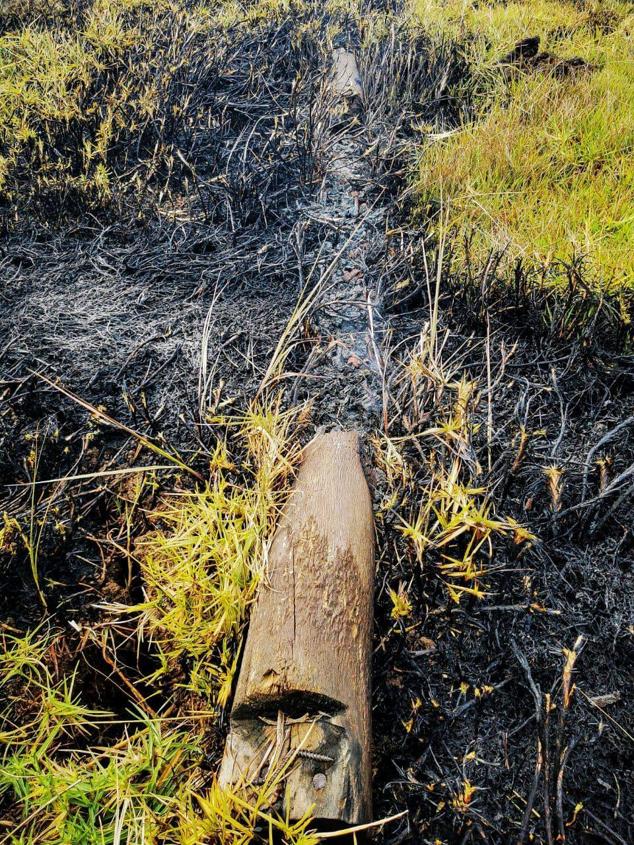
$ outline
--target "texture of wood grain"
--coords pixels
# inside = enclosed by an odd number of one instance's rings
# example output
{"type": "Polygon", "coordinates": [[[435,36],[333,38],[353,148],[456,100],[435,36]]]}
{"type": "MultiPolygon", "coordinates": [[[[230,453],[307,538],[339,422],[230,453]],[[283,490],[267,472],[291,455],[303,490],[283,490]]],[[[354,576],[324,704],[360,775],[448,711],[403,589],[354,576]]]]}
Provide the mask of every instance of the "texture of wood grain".
{"type": "Polygon", "coordinates": [[[370,816],[370,658],[373,610],[374,534],[371,499],[359,458],[357,434],[350,432],[335,432],[317,437],[306,449],[303,463],[270,549],[267,582],[262,584],[253,609],[232,712],[232,725],[220,778],[226,784],[262,775],[261,759],[264,747],[276,746],[275,759],[293,760],[287,783],[291,817],[298,818],[314,804],[316,817],[346,823],[366,822],[370,816]]]}

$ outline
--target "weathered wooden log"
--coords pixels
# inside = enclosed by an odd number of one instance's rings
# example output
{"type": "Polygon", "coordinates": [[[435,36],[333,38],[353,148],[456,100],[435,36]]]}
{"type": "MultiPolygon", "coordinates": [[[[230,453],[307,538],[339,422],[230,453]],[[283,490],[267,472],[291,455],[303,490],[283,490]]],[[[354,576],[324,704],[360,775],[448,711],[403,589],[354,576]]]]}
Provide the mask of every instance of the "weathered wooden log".
{"type": "Polygon", "coordinates": [[[274,776],[273,765],[285,773],[281,797],[288,802],[283,811],[296,820],[311,810],[316,819],[346,826],[371,820],[370,660],[373,611],[374,531],[370,492],[360,463],[357,434],[350,432],[335,432],[317,437],[306,449],[302,465],[270,549],[267,581],[261,585],[252,613],[231,715],[231,727],[219,778],[223,785],[252,784],[274,776]]]}

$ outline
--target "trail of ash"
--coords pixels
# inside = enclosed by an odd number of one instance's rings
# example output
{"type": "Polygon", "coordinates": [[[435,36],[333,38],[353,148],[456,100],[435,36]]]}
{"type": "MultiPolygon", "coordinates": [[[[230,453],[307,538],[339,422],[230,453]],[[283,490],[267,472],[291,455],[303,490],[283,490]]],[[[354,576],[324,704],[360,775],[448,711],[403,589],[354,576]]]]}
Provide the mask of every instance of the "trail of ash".
{"type": "Polygon", "coordinates": [[[322,269],[322,275],[330,268],[321,297],[311,316],[311,330],[314,335],[314,345],[301,376],[306,380],[299,394],[316,398],[316,419],[324,425],[339,424],[369,430],[375,427],[383,412],[384,364],[381,353],[388,327],[381,311],[380,263],[386,247],[385,234],[387,210],[382,191],[376,187],[368,160],[364,155],[368,147],[368,134],[359,116],[359,102],[342,97],[331,83],[325,90],[330,134],[322,161],[323,177],[318,195],[301,210],[306,225],[320,224],[327,233],[314,260],[322,269]]]}

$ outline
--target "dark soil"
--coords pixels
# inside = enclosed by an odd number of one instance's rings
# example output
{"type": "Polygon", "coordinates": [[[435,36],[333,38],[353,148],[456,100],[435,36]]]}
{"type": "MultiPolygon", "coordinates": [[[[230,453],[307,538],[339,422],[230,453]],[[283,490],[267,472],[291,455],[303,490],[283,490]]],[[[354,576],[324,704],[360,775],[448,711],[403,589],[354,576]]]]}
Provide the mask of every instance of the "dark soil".
{"type": "MultiPolygon", "coordinates": [[[[548,330],[527,337],[521,324],[498,318],[513,313],[512,304],[504,300],[488,305],[494,373],[511,344],[518,344],[497,387],[493,407],[495,437],[489,477],[497,512],[513,515],[539,539],[521,554],[513,543],[497,545],[487,599],[452,603],[434,571],[433,554],[421,574],[402,543],[396,521],[387,520],[382,540],[383,557],[375,670],[375,736],[382,738],[377,750],[378,802],[385,813],[405,804],[425,841],[517,841],[522,830],[535,841],[547,841],[544,822],[544,777],[538,781],[532,818],[524,820],[541,740],[542,771],[549,771],[551,803],[555,803],[557,775],[562,772],[563,825],[568,842],[630,842],[633,822],[623,798],[632,786],[631,704],[633,549],[629,514],[630,491],[597,499],[601,483],[596,464],[589,468],[584,486],[588,457],[607,456],[612,480],[632,465],[632,357],[570,340],[563,343],[548,330]],[[397,625],[390,619],[387,586],[395,588],[406,583],[416,617],[397,625]],[[564,651],[576,645],[580,652],[574,674],[576,689],[571,709],[564,713],[561,703],[564,651]],[[564,471],[562,501],[555,511],[544,470],[555,464],[564,471]],[[517,470],[518,433],[522,424],[536,431],[517,470]],[[477,788],[467,813],[456,803],[467,782],[477,788]],[[574,808],[580,803],[586,809],[573,824],[574,808]],[[553,706],[546,717],[546,696],[553,706]]],[[[464,361],[464,371],[486,383],[485,336],[470,315],[465,314],[461,291],[444,300],[444,321],[464,361]]],[[[415,318],[412,311],[402,318],[401,326],[415,318]]],[[[486,407],[477,416],[484,430],[486,407]]]]}
{"type": "MultiPolygon", "coordinates": [[[[407,190],[413,124],[419,119],[452,126],[469,107],[451,93],[466,68],[451,45],[439,50],[399,29],[364,50],[362,62],[368,100],[361,125],[331,122],[323,83],[330,47],[320,3],[284,23],[236,27],[214,45],[214,70],[200,79],[198,95],[218,119],[193,133],[183,158],[205,157],[211,131],[214,151],[186,194],[173,193],[169,207],[94,212],[57,202],[54,225],[36,208],[10,210],[0,244],[0,510],[28,523],[35,461],[38,481],[157,462],[119,431],[105,426],[40,378],[41,373],[127,425],[172,449],[201,474],[216,436],[207,409],[240,410],[253,398],[309,273],[328,267],[351,232],[349,181],[332,174],[341,131],[354,140],[345,155],[364,157],[359,212],[380,209],[369,221],[361,254],[343,251],[334,290],[327,287],[304,323],[280,384],[288,401],[314,400],[313,426],[354,425],[369,435],[387,425],[390,436],[407,436],[395,385],[398,365],[415,346],[430,315],[422,245],[433,263],[434,247],[411,222],[407,190]],[[342,295],[344,279],[352,280],[356,304],[370,296],[376,312],[380,368],[367,335],[367,308],[358,308],[357,332],[365,342],[343,355],[334,340],[356,319],[342,295]]],[[[493,490],[496,511],[514,517],[538,537],[522,554],[512,543],[497,545],[485,599],[453,604],[431,557],[421,569],[390,514],[379,525],[374,677],[375,817],[410,811],[377,837],[386,843],[560,841],[561,826],[569,843],[634,842],[631,802],[634,638],[631,505],[634,456],[634,365],[626,331],[615,308],[576,286],[572,269],[569,294],[544,292],[520,269],[512,282],[475,267],[458,272],[448,264],[441,276],[441,329],[448,339],[443,353],[454,369],[483,385],[473,449],[486,466],[487,369],[493,374],[491,462],[480,482],[493,490]],[[562,707],[563,650],[578,649],[571,708],[562,707]],[[387,589],[406,584],[413,612],[401,622],[393,621],[387,589]],[[561,501],[554,503],[543,471],[554,464],[563,471],[561,501]],[[518,437],[522,425],[531,436],[518,463],[518,437]],[[464,801],[466,783],[477,790],[464,801]],[[604,478],[596,461],[606,459],[604,478]],[[537,754],[543,765],[535,781],[537,754]]],[[[79,660],[82,692],[123,715],[131,698],[95,651],[83,654],[70,622],[97,619],[102,599],[133,600],[140,586],[106,538],[118,527],[113,481],[94,479],[42,484],[35,513],[42,518],[54,497],[54,514],[43,530],[38,566],[52,624],[67,632],[69,661],[79,660]]],[[[18,542],[0,558],[0,624],[24,631],[44,618],[26,554],[18,542]]],[[[434,396],[430,389],[419,423],[434,418],[434,396]]],[[[343,19],[338,28],[351,43],[361,35],[343,19]]],[[[385,491],[385,479],[372,470],[377,504],[385,491]]],[[[407,457],[423,473],[421,457],[410,443],[407,457]]],[[[131,676],[145,669],[129,654],[131,676]]],[[[174,481],[166,472],[159,477],[166,490],[174,481]]]]}

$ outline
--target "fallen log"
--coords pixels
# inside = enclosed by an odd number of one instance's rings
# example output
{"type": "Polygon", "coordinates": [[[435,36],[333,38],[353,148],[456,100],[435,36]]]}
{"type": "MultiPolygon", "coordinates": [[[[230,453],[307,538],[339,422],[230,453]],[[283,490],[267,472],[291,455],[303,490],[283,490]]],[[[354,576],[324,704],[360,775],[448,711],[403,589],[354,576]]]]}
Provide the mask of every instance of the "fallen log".
{"type": "Polygon", "coordinates": [[[371,499],[359,456],[357,435],[352,432],[335,432],[317,437],[305,450],[304,460],[270,549],[267,581],[261,585],[252,613],[231,715],[231,727],[219,778],[221,785],[252,785],[275,777],[274,767],[283,773],[283,813],[296,820],[308,812],[331,826],[357,824],[371,820],[370,659],[373,611],[374,533],[371,499]]]}

